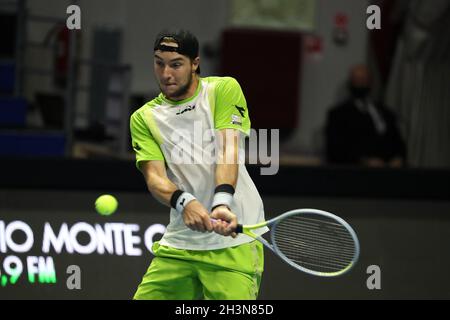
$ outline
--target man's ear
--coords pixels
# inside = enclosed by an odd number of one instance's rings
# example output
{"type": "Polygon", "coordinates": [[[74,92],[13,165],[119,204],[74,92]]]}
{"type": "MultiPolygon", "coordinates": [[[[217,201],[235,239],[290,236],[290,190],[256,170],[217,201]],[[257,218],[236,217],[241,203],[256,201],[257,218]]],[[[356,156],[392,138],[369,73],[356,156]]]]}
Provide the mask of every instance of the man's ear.
{"type": "Polygon", "coordinates": [[[193,69],[192,70],[193,73],[197,73],[196,72],[199,66],[200,62],[200,57],[196,57],[196,58],[192,60],[193,69]]]}

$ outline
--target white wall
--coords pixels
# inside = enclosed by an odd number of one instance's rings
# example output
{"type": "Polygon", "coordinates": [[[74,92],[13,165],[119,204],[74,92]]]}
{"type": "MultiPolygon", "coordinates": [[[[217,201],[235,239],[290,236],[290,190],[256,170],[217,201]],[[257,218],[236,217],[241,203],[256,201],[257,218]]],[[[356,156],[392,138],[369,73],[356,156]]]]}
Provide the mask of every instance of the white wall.
{"type": "MultiPolygon", "coordinates": [[[[133,87],[134,91],[146,92],[150,89],[154,90],[158,89],[153,77],[153,45],[155,36],[162,28],[171,26],[186,27],[198,37],[200,45],[218,40],[221,34],[221,30],[227,26],[227,21],[228,9],[227,0],[212,1],[198,0],[174,0],[170,1],[162,0],[153,1],[139,0],[133,0],[128,2],[125,15],[126,25],[124,26],[125,34],[124,48],[126,48],[123,61],[133,65],[133,87]]],[[[202,74],[209,74],[211,70],[210,62],[204,58],[201,63],[202,70],[202,74]]]]}
{"type": "MultiPolygon", "coordinates": [[[[130,63],[133,68],[133,78],[132,91],[145,93],[157,89],[153,76],[152,66],[153,56],[153,42],[156,35],[162,28],[174,26],[186,27],[196,34],[201,44],[213,41],[219,38],[221,30],[227,25],[228,17],[228,5],[227,0],[216,0],[212,1],[198,0],[173,0],[169,1],[161,0],[80,0],[79,4],[81,9],[82,51],[84,58],[89,58],[91,51],[91,44],[94,28],[100,26],[123,29],[122,63],[130,63]]],[[[34,14],[55,16],[63,18],[67,17],[66,11],[69,1],[59,0],[40,0],[36,1],[28,1],[28,9],[34,14]]],[[[44,65],[50,67],[51,59],[50,55],[34,48],[28,56],[28,62],[33,65],[44,65]]],[[[50,26],[49,24],[31,24],[29,31],[30,39],[37,41],[42,40],[50,26]]],[[[207,74],[211,66],[205,58],[201,67],[207,74]]]]}
{"type": "MultiPolygon", "coordinates": [[[[157,32],[165,26],[183,26],[188,28],[198,36],[201,45],[207,42],[218,43],[223,28],[229,25],[228,15],[230,10],[231,0],[216,0],[212,1],[202,0],[80,0],[82,16],[82,52],[84,58],[88,58],[91,51],[91,36],[96,26],[120,27],[123,31],[122,63],[131,63],[133,69],[132,86],[132,93],[150,95],[158,90],[153,77],[152,64],[153,42],[157,32]]],[[[299,128],[284,149],[313,154],[321,150],[317,139],[318,134],[323,126],[327,110],[336,101],[338,88],[344,83],[351,65],[366,61],[366,42],[367,38],[366,19],[367,0],[317,0],[316,15],[316,29],[313,33],[322,37],[324,42],[323,58],[317,61],[304,58],[302,69],[299,128]],[[339,12],[346,13],[349,17],[349,44],[340,48],[333,43],[332,34],[334,23],[334,15],[339,12]]],[[[28,0],[28,6],[32,13],[66,17],[66,8],[70,1],[56,0],[28,0]]],[[[35,49],[27,57],[31,64],[50,67],[51,55],[35,49]]],[[[50,79],[44,79],[40,77],[34,77],[28,81],[28,96],[32,99],[32,93],[37,89],[51,89],[50,79]]],[[[33,40],[40,41],[50,25],[34,24],[30,31],[30,35],[33,40]]],[[[87,110],[87,95],[82,93],[78,97],[78,113],[81,117],[87,110]]],[[[214,61],[208,61],[204,56],[201,64],[203,76],[211,74],[214,69],[214,61]]],[[[82,80],[86,85],[89,79],[87,71],[82,72],[82,80]]]]}
{"type": "MultiPolygon", "coordinates": [[[[93,32],[96,27],[121,28],[123,43],[122,42],[121,62],[132,66],[132,83],[131,92],[151,96],[158,88],[153,76],[153,44],[156,34],[165,27],[184,27],[190,29],[198,38],[201,45],[208,42],[216,43],[219,39],[222,30],[228,24],[228,0],[216,0],[212,1],[198,0],[173,0],[169,1],[161,0],[80,0],[82,41],[81,42],[82,58],[90,58],[93,32]]],[[[31,14],[67,18],[66,9],[71,1],[57,0],[33,0],[26,3],[31,14]]],[[[29,100],[34,99],[35,92],[40,91],[53,92],[51,77],[27,76],[25,93],[29,100]]],[[[26,58],[26,65],[44,68],[51,68],[52,62],[51,50],[35,49],[29,49],[26,58]]],[[[52,24],[30,23],[28,30],[29,40],[41,42],[50,28],[52,24]]],[[[85,124],[88,102],[87,92],[80,92],[77,96],[77,124],[85,124]]],[[[201,62],[202,74],[210,74],[216,65],[204,57],[201,62]]],[[[82,67],[80,74],[81,84],[89,85],[89,71],[88,67],[82,67]]]]}
{"type": "Polygon", "coordinates": [[[355,0],[318,0],[316,11],[316,28],[313,34],[323,38],[323,54],[319,60],[309,59],[305,54],[303,58],[300,97],[299,128],[290,140],[284,147],[285,150],[300,151],[307,154],[314,154],[320,151],[320,133],[323,128],[327,110],[342,96],[340,90],[347,77],[350,67],[355,64],[365,62],[367,51],[366,43],[368,34],[366,27],[366,16],[367,1],[355,0]],[[342,47],[336,45],[333,40],[334,16],[338,13],[346,13],[349,17],[349,40],[347,45],[342,47]]]}
{"type": "MultiPolygon", "coordinates": [[[[68,1],[48,0],[40,0],[36,1],[27,1],[28,14],[36,15],[65,18],[68,1]]],[[[44,69],[50,69],[52,66],[52,49],[36,48],[27,48],[25,56],[25,66],[44,69]]],[[[52,80],[50,77],[31,74],[33,75],[27,74],[24,79],[25,83],[25,95],[30,100],[34,99],[34,92],[39,91],[52,92],[52,80]]],[[[48,23],[36,22],[28,22],[27,27],[27,41],[30,42],[30,41],[42,43],[53,25],[48,23]]]]}

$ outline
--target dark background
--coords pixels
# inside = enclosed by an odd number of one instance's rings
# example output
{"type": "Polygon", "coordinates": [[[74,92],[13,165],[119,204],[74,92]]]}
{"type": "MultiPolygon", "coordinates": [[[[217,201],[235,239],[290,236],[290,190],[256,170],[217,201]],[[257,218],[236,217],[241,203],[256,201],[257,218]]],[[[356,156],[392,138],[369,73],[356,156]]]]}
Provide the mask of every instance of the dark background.
{"type": "MultiPolygon", "coordinates": [[[[39,237],[46,221],[56,229],[63,221],[71,225],[82,221],[102,224],[113,221],[139,224],[141,232],[154,223],[168,224],[168,210],[156,202],[147,191],[143,178],[135,166],[129,131],[129,115],[160,93],[153,74],[153,44],[155,35],[164,27],[182,27],[192,31],[199,38],[202,76],[233,76],[239,81],[246,97],[253,129],[279,129],[279,154],[272,154],[272,161],[281,164],[277,175],[264,176],[257,165],[249,165],[248,170],[262,196],[268,219],[291,209],[309,207],[330,211],[346,219],[355,228],[361,243],[361,260],[350,273],[339,278],[323,279],[296,272],[266,250],[266,263],[259,299],[450,299],[450,237],[450,117],[448,112],[450,104],[450,6],[448,0],[310,0],[287,1],[181,0],[72,0],[13,0],[0,3],[0,222],[23,221],[32,226],[35,236],[35,250],[26,254],[0,253],[0,272],[5,256],[16,255],[24,262],[28,255],[42,256],[39,237]],[[325,129],[328,110],[348,96],[347,83],[350,69],[357,64],[367,65],[373,76],[372,98],[379,100],[398,116],[398,124],[407,148],[404,165],[399,168],[375,168],[352,164],[336,166],[325,158],[325,129]],[[118,212],[109,217],[99,216],[94,209],[95,198],[106,193],[115,195],[120,202],[118,212]],[[81,29],[69,31],[66,26],[67,6],[77,4],[81,11],[81,29]],[[377,4],[381,10],[381,30],[369,30],[366,25],[368,5],[377,4]],[[369,265],[378,265],[381,270],[381,290],[369,290],[366,285],[369,265]]],[[[153,256],[142,247],[144,254],[139,257],[105,255],[53,254],[57,276],[57,284],[30,284],[24,275],[16,285],[0,286],[0,299],[131,299],[153,256]],[[80,265],[82,273],[82,290],[66,289],[66,267],[73,264],[80,265]]]]}
{"type": "MultiPolygon", "coordinates": [[[[282,167],[278,176],[257,176],[260,168],[250,166],[249,171],[258,183],[264,201],[267,219],[294,208],[316,208],[333,212],[347,220],[357,232],[361,245],[360,261],[351,272],[339,278],[319,278],[296,271],[274,256],[271,252],[265,251],[265,269],[259,299],[450,299],[448,270],[450,266],[449,246],[450,240],[450,197],[445,185],[449,178],[446,172],[430,172],[423,174],[404,172],[402,176],[394,175],[398,171],[381,169],[339,170],[324,171],[317,168],[303,168],[307,174],[295,167],[282,167]],[[378,265],[381,270],[381,290],[369,290],[365,284],[368,278],[367,269],[369,265],[378,265]],[[328,193],[334,184],[341,186],[335,196],[328,193]],[[278,183],[285,173],[292,178],[278,183]],[[319,182],[323,189],[316,188],[319,182]]],[[[6,222],[21,220],[31,225],[35,233],[35,255],[42,255],[39,245],[44,223],[49,221],[56,233],[62,221],[72,225],[76,222],[103,223],[111,221],[140,224],[140,236],[149,225],[156,223],[168,224],[168,209],[156,202],[145,190],[143,180],[132,162],[112,162],[114,172],[107,166],[100,167],[97,162],[85,161],[69,163],[56,161],[34,162],[19,160],[13,162],[2,161],[0,192],[0,218],[6,222]],[[108,217],[99,216],[94,209],[94,200],[102,193],[113,193],[119,201],[119,211],[108,217]],[[35,187],[36,179],[45,172],[53,172],[40,188],[35,187]],[[11,183],[14,176],[14,187],[5,189],[5,184],[11,183]],[[40,170],[23,170],[24,166],[40,170]]],[[[140,244],[144,255],[137,257],[103,255],[53,254],[57,273],[57,284],[29,284],[24,276],[13,286],[0,287],[0,298],[5,299],[131,299],[153,256],[140,244]],[[82,271],[82,290],[71,290],[66,289],[66,267],[72,264],[79,265],[82,271]]],[[[23,258],[34,253],[24,254],[7,253],[23,258]]]]}

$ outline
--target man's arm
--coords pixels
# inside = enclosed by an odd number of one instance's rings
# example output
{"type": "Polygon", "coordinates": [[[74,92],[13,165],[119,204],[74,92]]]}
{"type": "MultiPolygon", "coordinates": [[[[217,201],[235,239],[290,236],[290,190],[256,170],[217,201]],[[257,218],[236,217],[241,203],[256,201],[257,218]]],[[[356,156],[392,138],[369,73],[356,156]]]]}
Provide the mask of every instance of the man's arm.
{"type": "Polygon", "coordinates": [[[251,124],[246,101],[244,95],[240,86],[236,79],[229,77],[224,77],[216,88],[215,92],[216,96],[214,116],[214,124],[216,129],[220,130],[218,136],[223,139],[223,143],[219,150],[215,176],[216,187],[211,216],[216,219],[224,220],[214,224],[214,231],[220,234],[226,235],[237,236],[232,230],[237,226],[237,220],[235,215],[229,210],[229,206],[233,199],[234,189],[236,185],[238,177],[238,162],[239,136],[240,132],[247,135],[250,133],[251,124]]]}
{"type": "Polygon", "coordinates": [[[140,163],[140,167],[145,179],[148,189],[153,196],[160,202],[165,205],[170,207],[170,200],[172,195],[177,189],[176,185],[171,182],[167,177],[164,161],[158,160],[154,160],[150,161],[143,161],[140,163]]]}
{"type": "MultiPolygon", "coordinates": [[[[140,164],[140,168],[144,176],[148,189],[153,196],[164,205],[171,207],[174,199],[173,198],[174,194],[178,189],[176,185],[167,177],[167,174],[164,161],[158,160],[153,160],[149,161],[142,161],[140,164]]],[[[200,202],[195,199],[191,199],[188,203],[184,204],[184,208],[181,213],[183,216],[183,220],[188,227],[193,230],[203,232],[207,231],[211,232],[213,229],[208,212],[200,202]]]]}
{"type": "Polygon", "coordinates": [[[233,193],[237,183],[239,166],[238,168],[239,142],[239,131],[235,129],[221,129],[218,136],[219,141],[218,148],[218,155],[215,176],[216,193],[213,202],[211,217],[218,220],[218,223],[214,223],[214,232],[227,236],[230,235],[234,237],[238,236],[233,231],[237,225],[237,218],[235,214],[230,211],[229,204],[232,200],[233,193]]]}
{"type": "Polygon", "coordinates": [[[215,175],[215,180],[216,186],[223,184],[227,184],[232,185],[234,189],[236,186],[238,175],[238,163],[239,141],[239,131],[235,129],[223,129],[219,131],[218,157],[215,175]]]}

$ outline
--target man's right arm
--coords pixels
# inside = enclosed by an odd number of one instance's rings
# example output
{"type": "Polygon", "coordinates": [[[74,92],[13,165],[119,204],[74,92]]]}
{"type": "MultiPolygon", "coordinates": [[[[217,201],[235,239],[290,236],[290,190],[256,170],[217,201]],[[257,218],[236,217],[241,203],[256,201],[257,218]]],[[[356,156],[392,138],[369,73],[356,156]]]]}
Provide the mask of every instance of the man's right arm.
{"type": "Polygon", "coordinates": [[[143,173],[148,189],[153,196],[160,202],[165,205],[171,207],[170,202],[172,194],[177,190],[176,186],[173,182],[168,179],[167,175],[164,161],[160,160],[152,160],[150,161],[142,161],[140,164],[141,172],[143,173]]]}
{"type": "MultiPolygon", "coordinates": [[[[148,189],[153,196],[164,205],[171,207],[172,198],[174,194],[178,189],[176,185],[167,177],[167,174],[164,161],[158,160],[152,160],[150,161],[142,161],[140,164],[140,169],[144,176],[148,189]]],[[[194,199],[185,204],[182,213],[185,224],[192,230],[203,232],[207,231],[211,232],[213,230],[208,211],[206,209],[198,200],[194,199]]]]}

